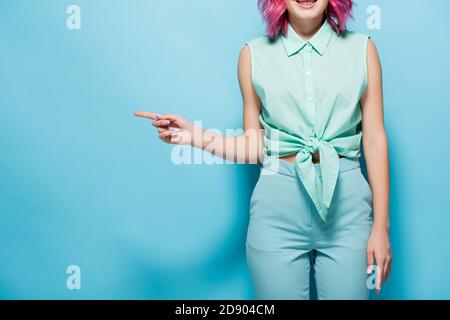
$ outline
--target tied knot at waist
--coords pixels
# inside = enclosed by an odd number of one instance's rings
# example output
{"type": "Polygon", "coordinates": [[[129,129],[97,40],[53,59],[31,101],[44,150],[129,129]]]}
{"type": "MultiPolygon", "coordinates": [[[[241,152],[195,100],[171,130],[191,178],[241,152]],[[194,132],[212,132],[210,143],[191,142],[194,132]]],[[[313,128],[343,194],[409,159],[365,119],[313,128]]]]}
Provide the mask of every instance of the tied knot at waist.
{"type": "Polygon", "coordinates": [[[310,153],[314,153],[319,150],[319,148],[321,141],[315,136],[314,136],[306,139],[306,143],[307,142],[304,149],[302,150],[306,150],[310,152],[310,153]]]}
{"type": "Polygon", "coordinates": [[[327,220],[328,210],[331,204],[336,184],[339,171],[339,156],[333,146],[329,143],[316,137],[310,137],[305,139],[305,143],[296,156],[296,171],[312,200],[320,216],[325,221],[327,220]],[[319,150],[320,160],[318,164],[321,173],[321,177],[316,177],[316,172],[312,158],[312,154],[319,150]]]}
{"type": "Polygon", "coordinates": [[[358,157],[361,137],[361,131],[351,136],[339,137],[328,140],[320,138],[315,135],[304,138],[294,134],[279,130],[274,128],[270,128],[265,136],[265,149],[271,154],[275,153],[279,156],[284,156],[297,152],[295,159],[295,168],[297,175],[306,189],[318,212],[323,221],[326,222],[336,186],[340,166],[338,153],[346,157],[358,157]],[[320,162],[316,164],[312,163],[312,155],[319,150],[320,162]],[[319,165],[321,176],[316,175],[316,170],[315,165],[319,165]]]}

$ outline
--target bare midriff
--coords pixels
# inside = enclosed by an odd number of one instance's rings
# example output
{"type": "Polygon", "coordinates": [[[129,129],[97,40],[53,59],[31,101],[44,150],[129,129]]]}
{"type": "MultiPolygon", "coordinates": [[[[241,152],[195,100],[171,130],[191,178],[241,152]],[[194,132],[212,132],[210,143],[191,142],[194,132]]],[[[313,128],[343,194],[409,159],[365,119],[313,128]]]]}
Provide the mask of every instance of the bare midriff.
{"type": "MultiPolygon", "coordinates": [[[[280,157],[279,158],[286,161],[291,162],[295,162],[296,160],[296,153],[294,153],[286,156],[280,157]]],[[[320,163],[320,155],[319,151],[317,151],[313,154],[312,155],[312,162],[315,163],[320,163]]],[[[339,154],[339,158],[341,158],[344,156],[340,155],[339,154]]]]}

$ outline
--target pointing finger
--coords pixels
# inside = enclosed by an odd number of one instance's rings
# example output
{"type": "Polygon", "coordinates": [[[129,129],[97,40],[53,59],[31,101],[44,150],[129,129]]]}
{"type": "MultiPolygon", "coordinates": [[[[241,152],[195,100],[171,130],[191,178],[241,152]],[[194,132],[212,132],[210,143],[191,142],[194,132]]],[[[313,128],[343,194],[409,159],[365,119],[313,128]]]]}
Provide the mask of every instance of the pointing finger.
{"type": "Polygon", "coordinates": [[[154,120],[159,119],[160,115],[156,113],[152,112],[134,112],[134,115],[140,117],[148,118],[154,120]]]}

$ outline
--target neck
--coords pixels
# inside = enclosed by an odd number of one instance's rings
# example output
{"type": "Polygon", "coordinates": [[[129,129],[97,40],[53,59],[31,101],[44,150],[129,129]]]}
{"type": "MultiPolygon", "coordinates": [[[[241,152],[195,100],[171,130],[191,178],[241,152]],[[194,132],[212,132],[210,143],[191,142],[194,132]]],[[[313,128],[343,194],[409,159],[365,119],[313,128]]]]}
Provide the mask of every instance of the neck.
{"type": "Polygon", "coordinates": [[[301,19],[288,17],[288,20],[296,32],[303,40],[307,41],[311,39],[314,35],[320,28],[324,22],[325,18],[325,15],[312,19],[305,20],[301,19]]]}

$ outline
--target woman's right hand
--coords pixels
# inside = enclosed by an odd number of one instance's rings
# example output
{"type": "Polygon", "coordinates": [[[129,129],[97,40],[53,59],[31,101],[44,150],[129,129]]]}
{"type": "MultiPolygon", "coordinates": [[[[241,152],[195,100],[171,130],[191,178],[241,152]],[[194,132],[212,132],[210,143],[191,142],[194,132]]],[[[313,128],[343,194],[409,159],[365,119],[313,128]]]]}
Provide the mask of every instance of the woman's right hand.
{"type": "Polygon", "coordinates": [[[156,113],[152,112],[134,112],[134,115],[140,117],[147,118],[152,120],[152,125],[157,128],[159,138],[163,141],[170,144],[193,144],[193,139],[194,131],[195,127],[193,123],[179,115],[172,114],[168,114],[160,115],[156,113]]]}

